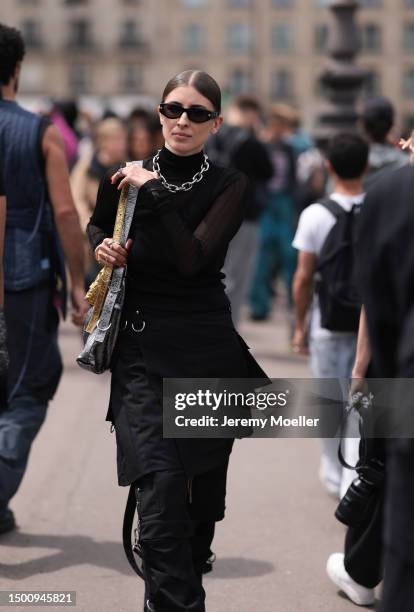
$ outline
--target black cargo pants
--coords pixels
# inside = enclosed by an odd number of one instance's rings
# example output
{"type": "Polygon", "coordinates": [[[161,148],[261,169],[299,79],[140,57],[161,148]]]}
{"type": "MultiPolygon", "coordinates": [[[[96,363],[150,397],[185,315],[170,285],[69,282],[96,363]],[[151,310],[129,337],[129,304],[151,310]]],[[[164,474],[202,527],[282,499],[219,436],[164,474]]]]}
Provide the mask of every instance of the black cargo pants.
{"type": "Polygon", "coordinates": [[[213,470],[190,479],[181,470],[162,471],[151,473],[138,480],[135,484],[139,525],[139,543],[141,551],[145,581],[145,592],[146,609],[158,612],[205,612],[205,592],[202,586],[202,567],[211,553],[210,547],[214,534],[215,521],[223,519],[227,463],[213,470]]]}

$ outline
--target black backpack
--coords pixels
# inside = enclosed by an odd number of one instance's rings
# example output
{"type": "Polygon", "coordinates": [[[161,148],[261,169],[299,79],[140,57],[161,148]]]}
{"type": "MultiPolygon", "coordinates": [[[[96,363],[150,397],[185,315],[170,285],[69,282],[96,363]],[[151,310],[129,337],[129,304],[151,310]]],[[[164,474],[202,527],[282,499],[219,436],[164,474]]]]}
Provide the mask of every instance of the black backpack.
{"type": "Polygon", "coordinates": [[[336,222],[329,233],[322,247],[318,260],[315,276],[315,287],[319,300],[322,327],[332,331],[345,332],[357,332],[361,307],[361,298],[359,293],[356,266],[356,243],[360,205],[354,205],[350,212],[345,211],[337,202],[329,199],[320,203],[335,216],[336,222]]]}

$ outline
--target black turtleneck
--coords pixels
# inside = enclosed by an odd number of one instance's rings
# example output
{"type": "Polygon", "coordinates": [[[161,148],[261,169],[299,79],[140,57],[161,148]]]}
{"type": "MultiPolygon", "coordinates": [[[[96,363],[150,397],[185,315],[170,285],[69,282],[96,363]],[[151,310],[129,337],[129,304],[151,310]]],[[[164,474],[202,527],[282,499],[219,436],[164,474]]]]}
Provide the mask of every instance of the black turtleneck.
{"type": "MultiPolygon", "coordinates": [[[[229,243],[243,220],[245,207],[244,196],[247,180],[240,172],[219,167],[211,163],[209,169],[205,173],[202,180],[187,192],[172,193],[163,187],[160,179],[153,179],[144,184],[139,192],[130,234],[133,244],[128,259],[127,292],[126,301],[159,310],[193,311],[226,308],[229,304],[224,292],[222,268],[229,243]]],[[[95,210],[88,226],[88,234],[93,250],[105,237],[112,236],[118,202],[120,193],[107,177],[100,184],[95,210]]],[[[204,152],[188,156],[178,156],[164,147],[160,152],[159,163],[162,175],[170,182],[178,185],[190,180],[200,169],[204,159],[204,152]]],[[[152,158],[144,161],[144,169],[153,170],[152,158]]]]}
{"type": "Polygon", "coordinates": [[[162,174],[167,178],[171,180],[177,179],[180,181],[191,179],[193,175],[199,171],[204,160],[204,152],[202,151],[189,156],[178,156],[165,147],[160,150],[159,157],[159,162],[162,174]]]}

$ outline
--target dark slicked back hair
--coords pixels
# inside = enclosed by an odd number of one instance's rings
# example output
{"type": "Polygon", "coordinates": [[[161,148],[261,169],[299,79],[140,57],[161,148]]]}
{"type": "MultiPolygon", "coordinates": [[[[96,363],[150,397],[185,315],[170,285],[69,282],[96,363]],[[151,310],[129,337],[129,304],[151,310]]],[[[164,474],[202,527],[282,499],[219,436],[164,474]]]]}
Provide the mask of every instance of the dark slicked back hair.
{"type": "Polygon", "coordinates": [[[14,74],[17,66],[23,60],[25,53],[25,47],[22,35],[19,30],[0,23],[0,85],[7,85],[14,74]]]}
{"type": "Polygon", "coordinates": [[[362,137],[356,134],[345,133],[334,136],[328,144],[326,152],[326,156],[337,176],[342,179],[347,180],[360,178],[363,174],[367,166],[369,151],[369,145],[362,137]]]}
{"type": "Polygon", "coordinates": [[[173,77],[167,84],[162,95],[162,102],[164,102],[168,95],[176,88],[184,86],[192,86],[202,95],[208,99],[212,104],[215,111],[221,112],[221,91],[218,84],[208,73],[198,70],[188,70],[180,73],[173,77]]]}

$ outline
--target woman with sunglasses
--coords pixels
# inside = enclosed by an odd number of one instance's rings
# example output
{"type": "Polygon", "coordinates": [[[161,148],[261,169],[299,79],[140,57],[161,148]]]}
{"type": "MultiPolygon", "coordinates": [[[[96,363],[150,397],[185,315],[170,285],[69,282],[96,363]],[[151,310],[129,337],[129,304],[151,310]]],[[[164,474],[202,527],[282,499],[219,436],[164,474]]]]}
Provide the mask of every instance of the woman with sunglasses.
{"type": "Polygon", "coordinates": [[[129,164],[101,183],[95,208],[87,232],[99,263],[128,267],[124,316],[113,359],[110,405],[107,417],[113,424],[116,432],[119,485],[132,485],[136,495],[139,519],[139,545],[145,580],[145,610],[161,612],[203,612],[205,608],[201,574],[210,555],[215,522],[223,518],[227,467],[233,439],[163,439],[162,416],[162,377],[189,378],[227,378],[260,377],[264,374],[233,327],[229,303],[224,290],[221,270],[229,243],[243,220],[246,179],[240,172],[211,165],[203,151],[207,137],[218,131],[222,122],[220,88],[208,74],[198,71],[186,71],[172,78],[165,88],[158,110],[166,145],[151,159],[144,160],[143,167],[129,164]],[[120,191],[125,182],[140,187],[129,239],[124,248],[111,239],[120,191]]]}

